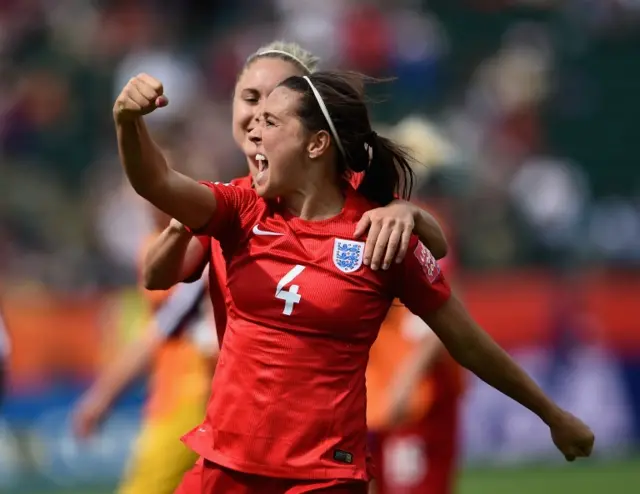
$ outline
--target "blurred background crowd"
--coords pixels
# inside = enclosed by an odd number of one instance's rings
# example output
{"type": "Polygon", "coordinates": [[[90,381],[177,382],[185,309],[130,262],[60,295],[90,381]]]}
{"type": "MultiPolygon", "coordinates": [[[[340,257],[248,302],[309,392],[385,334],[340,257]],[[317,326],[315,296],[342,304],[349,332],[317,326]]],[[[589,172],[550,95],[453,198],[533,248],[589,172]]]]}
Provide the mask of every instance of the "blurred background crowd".
{"type": "Polygon", "coordinates": [[[247,55],[269,39],[295,39],[322,57],[324,67],[348,67],[377,77],[397,76],[397,82],[374,88],[383,101],[374,108],[380,126],[404,125],[400,132],[423,148],[425,166],[448,165],[437,182],[439,196],[456,199],[451,211],[465,265],[500,267],[572,259],[588,262],[637,262],[640,255],[640,217],[637,210],[640,179],[635,167],[640,151],[634,139],[640,77],[637,2],[620,0],[518,1],[410,1],[282,0],[270,1],[158,1],[4,0],[0,5],[1,96],[0,145],[2,174],[1,271],[3,279],[40,282],[60,289],[78,291],[130,282],[137,243],[147,226],[138,201],[122,180],[114,150],[110,109],[115,96],[130,76],[145,71],[163,80],[172,104],[154,120],[169,134],[180,158],[198,177],[228,179],[244,172],[244,165],[230,139],[229,106],[235,78],[247,55]]]}
{"type": "MultiPolygon", "coordinates": [[[[146,207],[125,182],[117,158],[111,112],[113,100],[130,77],[144,71],[163,81],[171,105],[151,116],[152,127],[179,164],[199,179],[226,180],[246,174],[246,163],[231,140],[230,101],[238,70],[257,47],[276,38],[296,41],[322,58],[322,67],[354,69],[379,78],[396,77],[394,82],[372,86],[373,111],[379,129],[413,148],[421,163],[418,197],[432,207],[446,225],[462,275],[463,291],[486,325],[505,329],[497,336],[520,352],[521,361],[574,407],[603,422],[604,442],[614,452],[632,440],[640,424],[640,328],[632,313],[640,295],[640,278],[634,269],[640,262],[640,153],[636,124],[640,106],[640,2],[631,0],[119,0],[0,0],[0,279],[9,321],[16,320],[13,387],[6,406],[8,432],[41,420],[45,396],[57,396],[52,403],[61,408],[118,345],[105,326],[135,327],[137,301],[133,296],[140,243],[153,228],[146,207]],[[51,345],[60,350],[52,361],[51,345]]],[[[464,429],[471,454],[512,460],[542,448],[534,439],[527,449],[529,422],[520,415],[505,417],[493,393],[478,385],[468,391],[469,408],[510,430],[494,434],[492,427],[464,429]]],[[[17,442],[0,454],[0,484],[15,477],[17,442]]]]}

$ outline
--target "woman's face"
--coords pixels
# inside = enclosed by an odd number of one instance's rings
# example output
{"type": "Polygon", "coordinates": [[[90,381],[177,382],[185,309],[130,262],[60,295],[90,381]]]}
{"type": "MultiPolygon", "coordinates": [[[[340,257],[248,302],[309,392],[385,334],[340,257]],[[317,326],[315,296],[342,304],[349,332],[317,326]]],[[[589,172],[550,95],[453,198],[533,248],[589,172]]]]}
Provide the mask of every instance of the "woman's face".
{"type": "Polygon", "coordinates": [[[298,111],[301,100],[300,94],[287,88],[277,87],[266,100],[257,126],[253,129],[250,137],[258,142],[258,153],[256,157],[258,172],[254,177],[254,184],[257,193],[263,197],[271,198],[281,196],[296,189],[305,179],[305,165],[309,146],[310,134],[303,125],[298,115],[298,111]]]}
{"type": "Polygon", "coordinates": [[[251,175],[255,176],[258,171],[258,165],[255,156],[258,151],[259,139],[259,134],[250,138],[250,134],[259,124],[259,118],[263,112],[265,101],[269,95],[279,83],[291,76],[303,74],[299,67],[293,62],[283,60],[279,58],[265,57],[259,57],[249,64],[241,74],[236,85],[233,101],[233,136],[236,143],[246,156],[251,175]]]}

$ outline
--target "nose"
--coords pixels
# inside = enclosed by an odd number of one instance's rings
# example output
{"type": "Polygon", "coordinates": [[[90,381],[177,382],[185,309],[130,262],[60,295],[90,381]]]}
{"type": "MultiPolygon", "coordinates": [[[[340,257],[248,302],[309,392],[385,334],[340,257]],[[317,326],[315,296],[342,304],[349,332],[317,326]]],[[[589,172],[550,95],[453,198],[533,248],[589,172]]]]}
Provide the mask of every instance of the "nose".
{"type": "Polygon", "coordinates": [[[252,143],[257,144],[261,143],[262,138],[261,133],[261,127],[258,123],[253,129],[252,128],[248,135],[249,139],[252,143]]]}

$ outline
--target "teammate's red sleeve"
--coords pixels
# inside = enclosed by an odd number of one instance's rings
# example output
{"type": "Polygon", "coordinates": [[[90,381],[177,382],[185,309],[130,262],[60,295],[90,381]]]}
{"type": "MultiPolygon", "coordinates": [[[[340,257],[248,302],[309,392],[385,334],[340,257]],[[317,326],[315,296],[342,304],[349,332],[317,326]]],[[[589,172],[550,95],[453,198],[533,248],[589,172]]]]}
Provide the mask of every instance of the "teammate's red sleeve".
{"type": "Polygon", "coordinates": [[[216,210],[212,217],[204,227],[192,233],[198,236],[210,236],[215,238],[223,244],[235,241],[242,236],[243,229],[250,222],[249,218],[255,211],[255,206],[258,198],[255,192],[229,184],[200,182],[209,188],[216,198],[216,210]]]}
{"type": "Polygon", "coordinates": [[[451,290],[436,260],[427,247],[420,242],[417,237],[413,236],[406,256],[399,268],[395,289],[397,296],[408,309],[416,315],[423,318],[441,307],[451,297],[451,290]]]}

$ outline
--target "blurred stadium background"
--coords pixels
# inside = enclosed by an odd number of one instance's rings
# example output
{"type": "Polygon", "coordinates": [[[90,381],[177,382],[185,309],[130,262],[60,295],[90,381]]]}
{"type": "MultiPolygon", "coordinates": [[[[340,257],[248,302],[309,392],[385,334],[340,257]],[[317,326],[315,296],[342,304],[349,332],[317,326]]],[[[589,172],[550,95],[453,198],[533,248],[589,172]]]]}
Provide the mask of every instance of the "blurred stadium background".
{"type": "Polygon", "coordinates": [[[560,403],[587,421],[597,433],[597,457],[579,465],[564,465],[553,450],[545,429],[534,417],[475,380],[469,380],[463,417],[465,465],[460,494],[631,493],[640,490],[640,326],[636,305],[640,300],[640,153],[637,118],[640,108],[640,2],[632,0],[211,0],[1,0],[0,11],[0,297],[12,340],[10,391],[0,412],[0,492],[108,493],[123,466],[136,430],[145,389],[142,381],[122,400],[98,437],[79,445],[70,434],[67,411],[101,366],[138,333],[146,316],[135,286],[137,248],[151,227],[144,206],[124,182],[115,153],[110,109],[117,92],[128,78],[143,70],[163,80],[172,105],[154,115],[154,125],[172,140],[180,157],[198,178],[226,180],[244,174],[244,163],[230,140],[230,97],[238,68],[256,47],[277,37],[297,41],[321,56],[325,67],[348,67],[376,76],[398,76],[395,83],[374,88],[381,102],[374,110],[381,129],[414,146],[423,164],[420,194],[446,222],[460,267],[460,289],[475,316],[560,403]]]}

